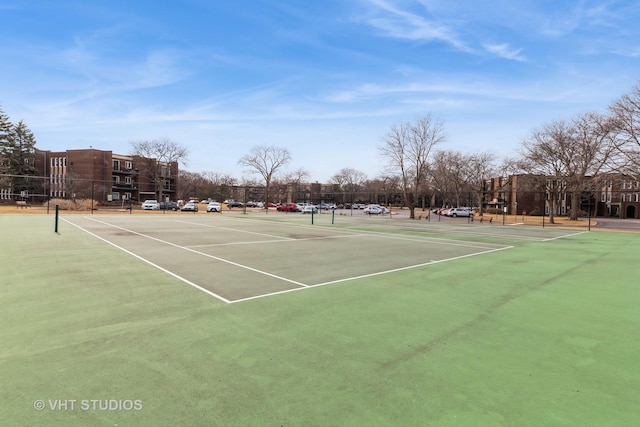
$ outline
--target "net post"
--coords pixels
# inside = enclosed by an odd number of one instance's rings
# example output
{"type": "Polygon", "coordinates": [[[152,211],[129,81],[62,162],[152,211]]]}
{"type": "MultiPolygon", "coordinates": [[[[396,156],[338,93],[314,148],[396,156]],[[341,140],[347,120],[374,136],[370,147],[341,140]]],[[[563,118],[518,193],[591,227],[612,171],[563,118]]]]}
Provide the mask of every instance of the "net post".
{"type": "Polygon", "coordinates": [[[59,206],[57,203],[55,206],[55,226],[54,231],[57,235],[58,231],[58,226],[59,210],[59,206]]]}

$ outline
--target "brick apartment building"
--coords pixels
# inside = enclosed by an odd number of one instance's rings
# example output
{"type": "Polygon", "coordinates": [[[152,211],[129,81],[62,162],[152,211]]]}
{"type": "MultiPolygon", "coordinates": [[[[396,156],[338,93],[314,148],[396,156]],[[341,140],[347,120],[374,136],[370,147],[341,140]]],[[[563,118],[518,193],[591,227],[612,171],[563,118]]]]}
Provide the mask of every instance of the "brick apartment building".
{"type": "Polygon", "coordinates": [[[48,178],[48,182],[44,182],[42,192],[52,198],[92,199],[101,202],[124,203],[130,201],[134,202],[149,199],[175,200],[176,196],[178,176],[178,162],[166,163],[138,156],[115,154],[109,151],[90,148],[56,152],[43,150],[36,150],[35,167],[38,175],[48,178]]]}
{"type": "MultiPolygon", "coordinates": [[[[598,177],[598,182],[592,181],[591,190],[582,191],[579,198],[580,210],[593,216],[627,218],[640,218],[640,181],[621,174],[609,174],[598,177]]],[[[503,210],[510,215],[520,215],[537,211],[549,215],[551,207],[550,194],[540,189],[536,182],[540,177],[524,174],[492,178],[485,181],[483,207],[503,210]]],[[[563,191],[556,195],[556,215],[567,215],[571,208],[571,192],[563,191]]]]}

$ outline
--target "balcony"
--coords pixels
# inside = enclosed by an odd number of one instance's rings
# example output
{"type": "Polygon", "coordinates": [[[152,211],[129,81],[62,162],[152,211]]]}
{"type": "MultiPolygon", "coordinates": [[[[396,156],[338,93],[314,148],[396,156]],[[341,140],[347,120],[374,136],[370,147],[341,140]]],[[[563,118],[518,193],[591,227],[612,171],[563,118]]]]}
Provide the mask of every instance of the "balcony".
{"type": "Polygon", "coordinates": [[[118,182],[113,182],[112,184],[112,188],[118,190],[134,190],[135,188],[134,184],[133,183],[129,184],[118,182]]]}
{"type": "Polygon", "coordinates": [[[116,168],[112,169],[112,172],[125,175],[132,175],[137,173],[139,171],[136,169],[131,169],[123,168],[115,169],[116,168]]]}

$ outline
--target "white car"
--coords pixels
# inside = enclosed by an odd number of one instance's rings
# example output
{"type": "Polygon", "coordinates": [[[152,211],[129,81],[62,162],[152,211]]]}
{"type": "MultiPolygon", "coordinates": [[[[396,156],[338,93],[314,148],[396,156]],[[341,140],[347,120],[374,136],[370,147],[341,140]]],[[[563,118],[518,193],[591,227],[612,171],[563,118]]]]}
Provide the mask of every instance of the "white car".
{"type": "Polygon", "coordinates": [[[221,212],[221,206],[219,202],[209,202],[207,206],[206,212],[221,212]]]}
{"type": "Polygon", "coordinates": [[[149,199],[150,200],[145,200],[141,206],[142,210],[159,210],[160,206],[157,200],[149,199]]]}
{"type": "Polygon", "coordinates": [[[466,208],[452,208],[444,215],[451,217],[469,217],[473,216],[473,212],[470,209],[466,208]]]}
{"type": "Polygon", "coordinates": [[[384,207],[377,205],[370,205],[363,210],[363,214],[375,215],[386,214],[390,212],[384,207]]]}
{"type": "Polygon", "coordinates": [[[317,213],[317,211],[318,211],[316,207],[312,205],[307,205],[303,207],[301,212],[304,214],[308,214],[317,213]]]}

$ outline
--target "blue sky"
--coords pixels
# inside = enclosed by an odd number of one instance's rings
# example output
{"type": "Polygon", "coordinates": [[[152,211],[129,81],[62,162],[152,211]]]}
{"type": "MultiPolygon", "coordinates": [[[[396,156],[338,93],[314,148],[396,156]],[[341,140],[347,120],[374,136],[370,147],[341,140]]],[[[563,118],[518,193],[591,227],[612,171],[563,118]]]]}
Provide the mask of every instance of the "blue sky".
{"type": "Polygon", "coordinates": [[[400,0],[164,0],[160,1],[0,0],[0,105],[13,122],[23,119],[34,133],[39,149],[58,150],[94,147],[127,155],[131,150],[130,141],[167,137],[189,148],[190,154],[185,168],[193,172],[213,171],[240,177],[246,174],[236,162],[258,144],[286,147],[293,155],[289,170],[306,168],[312,181],[326,181],[341,168],[352,167],[374,178],[385,170],[377,148],[392,125],[415,120],[429,113],[444,122],[448,139],[439,149],[494,153],[498,156],[513,156],[521,142],[539,125],[588,111],[604,111],[612,101],[635,86],[640,78],[640,2],[634,1],[400,0]]]}

